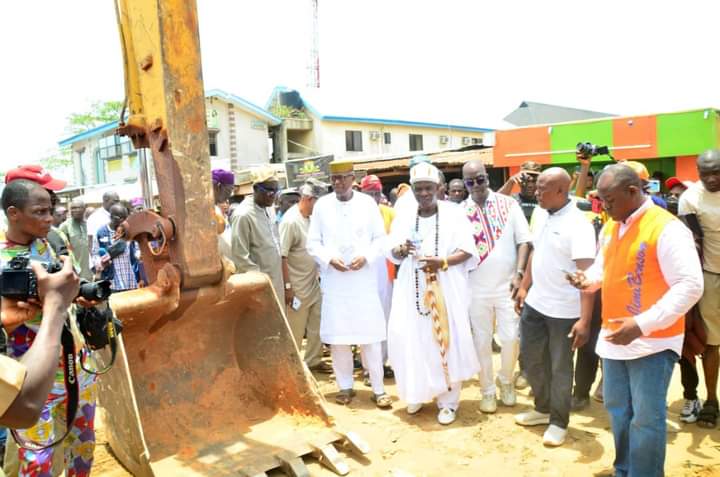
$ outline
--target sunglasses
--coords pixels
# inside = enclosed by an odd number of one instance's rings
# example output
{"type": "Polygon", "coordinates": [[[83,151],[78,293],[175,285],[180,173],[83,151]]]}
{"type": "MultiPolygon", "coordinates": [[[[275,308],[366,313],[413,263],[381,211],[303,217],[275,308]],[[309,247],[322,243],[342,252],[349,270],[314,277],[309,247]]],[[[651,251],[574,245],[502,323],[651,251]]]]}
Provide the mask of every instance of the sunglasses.
{"type": "Polygon", "coordinates": [[[261,190],[263,192],[269,194],[277,194],[278,190],[278,188],[268,187],[261,184],[256,184],[257,188],[261,190]]]}
{"type": "Polygon", "coordinates": [[[466,187],[470,188],[474,186],[476,183],[479,187],[487,182],[487,176],[485,175],[479,175],[474,178],[472,178],[464,179],[463,181],[466,187]]]}

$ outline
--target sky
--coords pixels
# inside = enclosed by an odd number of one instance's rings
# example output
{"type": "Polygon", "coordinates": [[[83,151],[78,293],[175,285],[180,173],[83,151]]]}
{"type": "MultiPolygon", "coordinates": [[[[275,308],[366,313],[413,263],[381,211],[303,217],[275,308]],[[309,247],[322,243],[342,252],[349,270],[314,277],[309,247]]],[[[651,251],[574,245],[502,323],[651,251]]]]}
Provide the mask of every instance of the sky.
{"type": "MultiPolygon", "coordinates": [[[[492,128],[505,126],[501,119],[526,100],[626,115],[720,106],[717,20],[720,16],[720,1],[514,0],[319,0],[320,94],[335,114],[427,121],[492,128]]],[[[0,129],[4,144],[0,171],[44,157],[65,137],[68,114],[86,111],[92,102],[123,98],[122,60],[112,0],[25,0],[4,3],[0,23],[0,108],[0,129]]],[[[262,106],[276,85],[298,88],[306,87],[312,27],[311,0],[197,0],[205,89],[220,88],[262,106]]]]}

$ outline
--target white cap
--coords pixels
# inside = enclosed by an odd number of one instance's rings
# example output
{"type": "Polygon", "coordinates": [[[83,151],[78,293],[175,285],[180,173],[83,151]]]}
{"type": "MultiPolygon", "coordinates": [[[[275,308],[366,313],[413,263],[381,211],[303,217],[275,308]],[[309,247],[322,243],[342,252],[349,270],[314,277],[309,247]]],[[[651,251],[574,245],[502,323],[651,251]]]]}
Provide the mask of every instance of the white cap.
{"type": "Polygon", "coordinates": [[[417,182],[432,182],[436,184],[440,184],[440,177],[438,169],[431,164],[422,162],[417,164],[410,169],[410,183],[413,184],[417,182]]]}

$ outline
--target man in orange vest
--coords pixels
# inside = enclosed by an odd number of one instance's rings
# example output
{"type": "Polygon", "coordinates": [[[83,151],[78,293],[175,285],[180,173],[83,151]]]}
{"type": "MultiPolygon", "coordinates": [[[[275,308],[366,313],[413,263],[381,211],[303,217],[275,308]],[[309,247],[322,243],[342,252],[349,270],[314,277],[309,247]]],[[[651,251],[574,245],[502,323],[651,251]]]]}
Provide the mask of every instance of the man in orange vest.
{"type": "Polygon", "coordinates": [[[641,179],[633,169],[619,163],[605,169],[598,183],[598,193],[611,220],[604,226],[599,239],[599,253],[589,270],[568,274],[568,281],[585,292],[593,292],[599,288],[602,296],[602,325],[596,349],[603,362],[605,406],[610,414],[616,452],[614,465],[617,476],[662,476],[666,450],[666,396],[674,365],[681,353],[684,335],[684,315],[701,296],[703,289],[702,272],[690,231],[674,216],[657,205],[643,192],[641,179]]]}

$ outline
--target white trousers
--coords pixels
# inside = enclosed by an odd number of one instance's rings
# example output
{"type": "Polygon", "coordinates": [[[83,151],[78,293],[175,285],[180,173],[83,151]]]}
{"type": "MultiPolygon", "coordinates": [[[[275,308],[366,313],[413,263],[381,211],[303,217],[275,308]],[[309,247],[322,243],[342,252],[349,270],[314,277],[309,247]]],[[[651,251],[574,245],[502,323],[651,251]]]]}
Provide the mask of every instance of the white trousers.
{"type": "Polygon", "coordinates": [[[512,299],[509,294],[498,298],[473,297],[470,312],[470,316],[474,342],[477,354],[481,366],[479,377],[481,391],[483,395],[494,394],[496,390],[494,379],[492,353],[492,342],[495,326],[501,350],[501,366],[498,374],[499,380],[503,385],[511,383],[519,352],[519,316],[515,313],[512,299]]]}
{"type": "MultiPolygon", "coordinates": [[[[353,357],[352,350],[350,345],[334,345],[330,345],[333,369],[335,373],[337,385],[341,390],[353,388],[354,381],[353,372],[353,357]]],[[[360,349],[362,359],[368,371],[372,388],[374,394],[384,394],[382,347],[380,342],[363,345],[358,345],[360,349]]]]}
{"type": "MultiPolygon", "coordinates": [[[[457,410],[459,406],[460,397],[462,386],[462,382],[451,383],[451,388],[450,390],[440,394],[436,397],[437,401],[437,405],[439,409],[448,408],[453,410],[457,410]]],[[[407,403],[410,404],[421,404],[419,403],[407,403]]]]}

